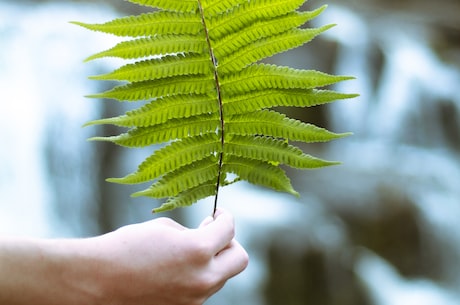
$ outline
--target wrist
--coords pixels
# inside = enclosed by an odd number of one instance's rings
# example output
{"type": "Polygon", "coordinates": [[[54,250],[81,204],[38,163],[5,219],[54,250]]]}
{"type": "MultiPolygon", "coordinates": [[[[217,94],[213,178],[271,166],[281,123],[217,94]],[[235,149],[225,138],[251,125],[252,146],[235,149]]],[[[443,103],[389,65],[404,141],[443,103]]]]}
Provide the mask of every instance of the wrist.
{"type": "Polygon", "coordinates": [[[123,268],[124,264],[117,255],[117,247],[124,246],[112,241],[113,232],[100,236],[78,240],[70,240],[73,244],[73,248],[70,252],[70,264],[74,261],[79,261],[81,266],[75,266],[73,272],[73,277],[69,282],[78,284],[77,289],[88,296],[91,302],[86,304],[95,304],[114,305],[125,304],[120,302],[125,294],[126,287],[130,283],[125,281],[129,276],[129,272],[123,268]]]}
{"type": "MultiPolygon", "coordinates": [[[[56,280],[60,283],[55,287],[61,287],[63,294],[67,294],[60,300],[67,300],[66,304],[84,304],[95,305],[108,303],[102,302],[105,295],[103,283],[104,271],[104,260],[94,248],[92,237],[87,239],[57,240],[47,240],[42,242],[43,257],[49,257],[49,267],[56,276],[56,280]]],[[[63,304],[63,302],[58,303],[63,304]]]]}

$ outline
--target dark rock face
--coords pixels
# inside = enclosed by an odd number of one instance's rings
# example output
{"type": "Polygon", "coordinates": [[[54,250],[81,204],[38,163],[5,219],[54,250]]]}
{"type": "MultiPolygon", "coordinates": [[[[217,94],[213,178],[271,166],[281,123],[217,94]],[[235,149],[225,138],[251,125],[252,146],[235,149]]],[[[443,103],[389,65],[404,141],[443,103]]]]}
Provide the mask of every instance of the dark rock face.
{"type": "Polygon", "coordinates": [[[286,252],[286,247],[274,242],[269,249],[269,264],[270,272],[265,289],[266,301],[267,305],[275,304],[298,305],[314,304],[335,305],[368,305],[372,304],[355,273],[351,268],[352,263],[348,259],[343,257],[343,253],[329,253],[323,249],[311,248],[301,250],[297,249],[298,253],[286,252]]]}
{"type": "Polygon", "coordinates": [[[264,290],[267,304],[307,305],[311,304],[340,305],[361,305],[373,304],[354,269],[358,261],[361,249],[368,249],[385,260],[397,269],[398,273],[407,278],[428,278],[435,281],[447,281],[445,274],[447,266],[440,256],[439,249],[452,250],[443,240],[431,234],[420,211],[411,199],[395,190],[387,187],[380,187],[375,190],[376,195],[374,201],[358,203],[352,198],[343,199],[340,203],[330,201],[329,206],[328,217],[340,219],[345,233],[345,241],[340,245],[329,247],[319,245],[312,233],[298,227],[273,233],[268,249],[268,275],[264,290]]]}

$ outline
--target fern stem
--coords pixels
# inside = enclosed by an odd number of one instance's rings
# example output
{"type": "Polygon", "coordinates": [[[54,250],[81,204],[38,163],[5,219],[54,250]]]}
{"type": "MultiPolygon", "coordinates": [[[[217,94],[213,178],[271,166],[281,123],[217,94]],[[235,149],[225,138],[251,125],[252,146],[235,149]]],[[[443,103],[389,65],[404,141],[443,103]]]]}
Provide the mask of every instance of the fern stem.
{"type": "Polygon", "coordinates": [[[220,85],[219,75],[217,69],[217,60],[213,51],[212,45],[209,34],[204,14],[204,11],[201,2],[201,0],[197,0],[200,13],[201,19],[205,34],[211,60],[214,72],[214,81],[215,79],[217,97],[219,105],[219,110],[221,126],[220,125],[221,147],[221,151],[219,154],[218,174],[217,176],[215,196],[213,211],[212,216],[214,219],[217,208],[218,196],[221,180],[223,161],[224,153],[223,155],[224,147],[225,125],[224,118],[222,97],[220,85]]]}

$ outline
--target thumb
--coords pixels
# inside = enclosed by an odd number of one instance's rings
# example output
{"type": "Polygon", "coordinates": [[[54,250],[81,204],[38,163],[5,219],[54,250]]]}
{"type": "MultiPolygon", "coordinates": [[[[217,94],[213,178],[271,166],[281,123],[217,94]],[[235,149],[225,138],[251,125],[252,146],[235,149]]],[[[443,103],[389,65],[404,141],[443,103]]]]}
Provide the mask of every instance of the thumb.
{"type": "Polygon", "coordinates": [[[213,217],[209,216],[208,216],[200,223],[199,228],[201,228],[209,224],[214,221],[213,217]]]}

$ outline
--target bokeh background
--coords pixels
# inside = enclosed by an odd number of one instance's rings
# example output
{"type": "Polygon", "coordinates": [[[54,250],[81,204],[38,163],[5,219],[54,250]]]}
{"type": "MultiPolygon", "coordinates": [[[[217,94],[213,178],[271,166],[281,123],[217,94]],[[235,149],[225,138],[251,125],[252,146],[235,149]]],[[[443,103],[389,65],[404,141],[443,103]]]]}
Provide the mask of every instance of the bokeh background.
{"type": "MultiPolygon", "coordinates": [[[[251,255],[250,265],[244,273],[229,281],[226,287],[205,304],[210,305],[243,304],[264,305],[452,305],[460,303],[460,84],[460,0],[403,0],[393,1],[365,0],[329,1],[328,9],[309,25],[316,26],[331,23],[338,25],[305,46],[269,59],[273,63],[357,77],[336,87],[340,91],[360,94],[359,98],[310,109],[279,109],[292,116],[339,132],[352,131],[354,136],[326,144],[304,146],[305,151],[324,158],[343,161],[342,165],[314,171],[288,171],[301,197],[297,198],[241,183],[224,189],[220,204],[235,214],[238,238],[251,255]]],[[[122,149],[110,144],[86,142],[87,137],[116,132],[108,127],[80,127],[91,119],[121,114],[125,106],[116,102],[84,99],[84,95],[105,90],[107,85],[87,80],[87,76],[107,72],[121,62],[103,60],[82,64],[85,57],[112,46],[117,40],[113,37],[84,30],[67,22],[73,20],[95,23],[109,20],[118,16],[141,13],[144,9],[122,0],[100,1],[0,1],[0,86],[1,108],[0,135],[0,234],[40,237],[80,237],[101,234],[130,223],[139,222],[156,217],[149,212],[160,203],[151,200],[130,198],[129,194],[140,188],[106,183],[104,178],[122,176],[133,170],[154,149],[136,150],[122,149]]],[[[212,201],[205,200],[192,207],[164,215],[192,227],[212,211],[212,201]]],[[[304,5],[306,10],[324,5],[323,1],[311,0],[304,5]]]]}

